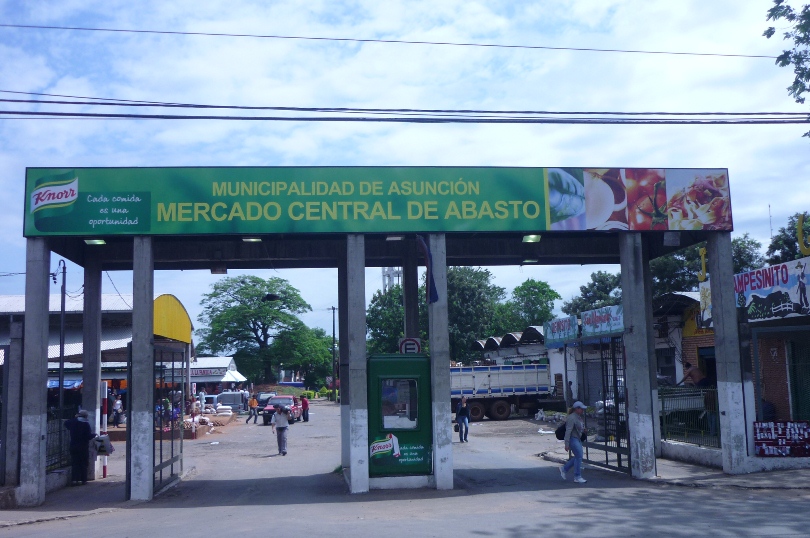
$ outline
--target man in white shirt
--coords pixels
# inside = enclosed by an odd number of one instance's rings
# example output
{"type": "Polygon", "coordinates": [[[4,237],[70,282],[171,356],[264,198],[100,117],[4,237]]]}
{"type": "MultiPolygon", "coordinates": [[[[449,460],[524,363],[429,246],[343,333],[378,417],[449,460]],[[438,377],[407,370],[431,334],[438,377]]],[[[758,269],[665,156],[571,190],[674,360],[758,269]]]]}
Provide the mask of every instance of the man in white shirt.
{"type": "Polygon", "coordinates": [[[275,411],[271,419],[272,432],[276,433],[279,452],[282,456],[286,456],[287,452],[287,432],[289,424],[289,408],[276,404],[274,407],[275,411]]]}

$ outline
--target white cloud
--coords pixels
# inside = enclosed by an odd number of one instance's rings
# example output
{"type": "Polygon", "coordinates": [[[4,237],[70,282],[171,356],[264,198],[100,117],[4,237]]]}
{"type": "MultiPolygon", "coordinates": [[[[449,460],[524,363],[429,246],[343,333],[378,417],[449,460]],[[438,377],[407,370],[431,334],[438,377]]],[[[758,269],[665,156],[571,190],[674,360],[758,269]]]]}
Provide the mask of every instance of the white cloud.
{"type": "MultiPolygon", "coordinates": [[[[162,101],[234,105],[638,111],[808,111],[785,95],[793,75],[767,59],[726,58],[313,41],[0,29],[0,89],[162,101]]],[[[736,228],[766,243],[769,233],[768,204],[778,229],[793,212],[810,209],[808,141],[800,136],[808,126],[645,126],[329,124],[192,121],[53,121],[0,119],[0,180],[8,210],[0,214],[4,255],[0,271],[24,271],[25,246],[22,237],[22,184],[26,166],[325,165],[428,165],[729,167],[736,228]]],[[[418,2],[236,1],[226,4],[199,2],[63,0],[30,3],[0,2],[0,16],[12,23],[265,34],[498,43],[574,47],[763,54],[779,54],[784,44],[763,38],[766,4],[753,2],[692,0],[632,2],[628,0],[535,2],[418,2]]],[[[568,300],[599,266],[492,268],[497,284],[509,290],[529,277],[545,279],[568,300]]],[[[331,313],[325,309],[337,302],[335,272],[282,272],[317,310],[304,319],[331,331],[331,313]]],[[[214,278],[200,271],[159,274],[157,286],[167,292],[175,291],[192,311],[214,278]]],[[[23,293],[23,278],[0,278],[0,293],[23,293]]],[[[380,284],[379,269],[368,269],[367,299],[380,284]]],[[[128,288],[126,272],[112,275],[128,288]]]]}

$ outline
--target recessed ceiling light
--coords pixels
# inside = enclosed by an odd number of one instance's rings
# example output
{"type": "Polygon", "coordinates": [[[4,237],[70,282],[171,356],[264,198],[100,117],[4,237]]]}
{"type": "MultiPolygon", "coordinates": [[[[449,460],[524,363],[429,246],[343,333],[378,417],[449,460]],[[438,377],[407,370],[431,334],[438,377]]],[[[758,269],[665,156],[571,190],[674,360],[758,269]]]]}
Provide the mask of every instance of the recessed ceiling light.
{"type": "Polygon", "coordinates": [[[522,263],[524,264],[528,264],[537,263],[540,261],[537,259],[524,259],[522,263]]]}
{"type": "Polygon", "coordinates": [[[261,242],[262,240],[261,238],[257,237],[243,237],[242,240],[244,242],[261,242]]]}
{"type": "Polygon", "coordinates": [[[535,243],[540,241],[541,237],[541,235],[537,234],[532,234],[528,235],[524,235],[522,241],[522,242],[531,243],[535,243]]]}
{"type": "Polygon", "coordinates": [[[105,245],[106,241],[102,239],[85,239],[84,242],[88,245],[105,245]]]}
{"type": "Polygon", "coordinates": [[[386,241],[399,241],[404,240],[404,236],[402,235],[390,235],[386,237],[386,241]]]}

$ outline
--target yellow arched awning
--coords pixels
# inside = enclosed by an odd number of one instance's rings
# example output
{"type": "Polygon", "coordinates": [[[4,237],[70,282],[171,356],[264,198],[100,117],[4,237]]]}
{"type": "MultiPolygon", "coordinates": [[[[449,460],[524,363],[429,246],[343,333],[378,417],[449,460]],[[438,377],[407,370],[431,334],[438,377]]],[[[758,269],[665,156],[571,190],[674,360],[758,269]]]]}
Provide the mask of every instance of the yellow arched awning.
{"type": "Polygon", "coordinates": [[[168,294],[162,294],[154,300],[154,333],[155,335],[186,343],[191,343],[192,332],[193,328],[190,318],[185,308],[182,304],[175,296],[168,294]]]}

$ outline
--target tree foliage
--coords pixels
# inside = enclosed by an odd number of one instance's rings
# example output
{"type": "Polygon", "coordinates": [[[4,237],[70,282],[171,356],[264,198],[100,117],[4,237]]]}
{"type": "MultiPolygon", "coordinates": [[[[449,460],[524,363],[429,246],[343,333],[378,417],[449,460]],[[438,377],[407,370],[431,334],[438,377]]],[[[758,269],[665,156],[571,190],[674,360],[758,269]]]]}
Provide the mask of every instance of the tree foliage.
{"type": "MultiPolygon", "coordinates": [[[[795,9],[784,0],[773,0],[774,5],[768,10],[767,21],[784,21],[790,24],[783,34],[783,39],[792,42],[793,47],[782,52],[777,58],[775,62],[778,66],[783,67],[793,66],[795,78],[792,84],[787,88],[788,94],[794,98],[797,103],[805,103],[805,98],[803,94],[810,91],[810,3],[795,9]]],[[[769,27],[763,35],[770,39],[776,32],[775,27],[769,27]]],[[[802,136],[810,137],[810,130],[802,136]]]]}
{"type": "Polygon", "coordinates": [[[199,341],[198,349],[201,353],[208,352],[215,354],[225,353],[234,355],[237,365],[255,380],[273,378],[273,361],[268,349],[272,339],[283,332],[299,328],[299,315],[312,309],[301,297],[299,292],[284,279],[273,277],[266,280],[250,275],[235,276],[227,277],[213,284],[210,292],[204,295],[201,304],[203,309],[197,320],[204,326],[196,331],[199,341]],[[268,293],[279,296],[278,300],[262,301],[268,293]]]}
{"type": "Polygon", "coordinates": [[[521,330],[527,326],[536,325],[542,326],[547,321],[551,320],[555,301],[563,298],[545,282],[532,279],[528,279],[512,291],[511,300],[506,303],[512,306],[522,321],[519,325],[521,330]]]}
{"type": "Polygon", "coordinates": [[[591,281],[585,285],[580,286],[581,295],[563,303],[562,310],[565,314],[572,315],[576,315],[581,312],[603,307],[621,304],[622,297],[620,273],[612,274],[605,271],[598,271],[591,274],[591,281]]]}
{"type": "Polygon", "coordinates": [[[366,320],[368,333],[367,350],[368,354],[387,353],[397,353],[399,340],[404,336],[404,309],[402,297],[402,286],[394,285],[387,291],[378,290],[373,296],[367,310],[366,320]]]}
{"type": "Polygon", "coordinates": [[[305,386],[310,387],[319,387],[326,386],[326,377],[332,375],[332,336],[326,334],[322,328],[310,328],[299,321],[292,327],[283,331],[273,339],[268,351],[271,363],[280,367],[283,363],[283,369],[296,371],[303,375],[305,386]]]}
{"type": "MultiPolygon", "coordinates": [[[[800,213],[796,213],[788,218],[787,226],[780,228],[777,233],[772,238],[766,253],[768,264],[773,265],[791,261],[805,256],[800,252],[797,235],[797,226],[800,213]]],[[[810,232],[810,219],[805,218],[803,229],[803,235],[806,237],[810,232]]]]}
{"type": "Polygon", "coordinates": [[[487,269],[466,267],[450,267],[448,271],[448,313],[450,348],[450,355],[453,360],[468,363],[474,359],[479,358],[479,354],[471,349],[473,342],[485,335],[489,335],[497,305],[505,299],[505,290],[491,283],[492,275],[487,269]]]}

